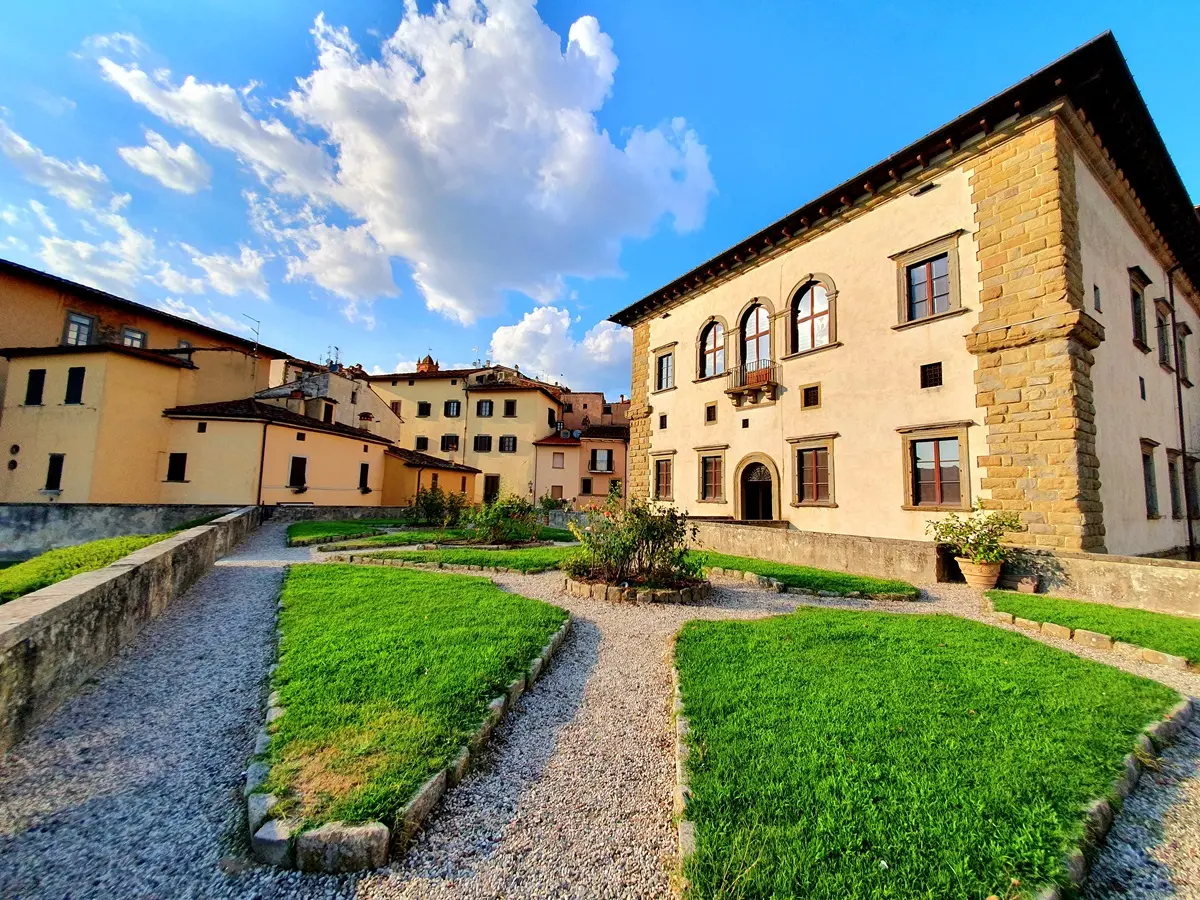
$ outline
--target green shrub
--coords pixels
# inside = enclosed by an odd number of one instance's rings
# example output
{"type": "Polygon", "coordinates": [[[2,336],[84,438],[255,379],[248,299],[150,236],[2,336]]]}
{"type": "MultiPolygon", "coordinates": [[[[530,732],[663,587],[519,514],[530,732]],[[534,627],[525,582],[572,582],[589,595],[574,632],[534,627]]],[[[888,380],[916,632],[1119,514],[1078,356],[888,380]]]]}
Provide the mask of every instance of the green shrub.
{"type": "Polygon", "coordinates": [[[588,528],[581,529],[573,523],[568,526],[582,546],[563,563],[565,570],[574,577],[592,579],[605,582],[656,585],[673,585],[698,581],[701,576],[700,561],[688,555],[688,538],[695,538],[696,526],[688,526],[687,515],[670,508],[660,510],[643,501],[633,500],[623,509],[616,498],[611,498],[602,509],[588,511],[588,528]]]}
{"type": "Polygon", "coordinates": [[[440,526],[448,528],[459,524],[468,503],[465,494],[459,492],[445,491],[438,485],[434,484],[428,488],[419,488],[414,501],[415,520],[419,523],[440,526]]]}
{"type": "Polygon", "coordinates": [[[536,511],[532,503],[513,494],[504,494],[490,503],[485,503],[475,511],[471,518],[471,524],[475,531],[475,539],[482,543],[523,543],[533,540],[538,530],[536,511]]]}
{"type": "Polygon", "coordinates": [[[941,520],[931,520],[927,522],[926,531],[931,534],[937,543],[947,545],[957,558],[964,558],[975,564],[1003,562],[1008,550],[999,543],[1008,532],[1025,530],[1018,516],[1010,512],[984,512],[976,507],[968,517],[963,518],[953,513],[941,520]]]}
{"type": "Polygon", "coordinates": [[[544,512],[565,509],[567,505],[567,500],[560,498],[553,498],[548,492],[538,499],[538,507],[544,512]]]}
{"type": "Polygon", "coordinates": [[[98,540],[71,547],[52,550],[0,571],[0,604],[79,574],[101,568],[133,552],[171,536],[167,534],[125,536],[98,540]]]}

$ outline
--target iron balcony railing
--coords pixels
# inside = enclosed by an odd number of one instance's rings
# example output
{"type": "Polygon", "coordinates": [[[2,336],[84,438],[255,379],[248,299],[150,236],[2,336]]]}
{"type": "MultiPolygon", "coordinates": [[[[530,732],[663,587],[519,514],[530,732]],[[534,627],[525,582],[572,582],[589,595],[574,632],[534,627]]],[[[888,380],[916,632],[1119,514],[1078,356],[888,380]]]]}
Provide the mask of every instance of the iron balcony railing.
{"type": "Polygon", "coordinates": [[[771,359],[761,359],[734,367],[731,371],[732,383],[734,388],[751,388],[756,386],[777,383],[777,364],[771,359]]]}

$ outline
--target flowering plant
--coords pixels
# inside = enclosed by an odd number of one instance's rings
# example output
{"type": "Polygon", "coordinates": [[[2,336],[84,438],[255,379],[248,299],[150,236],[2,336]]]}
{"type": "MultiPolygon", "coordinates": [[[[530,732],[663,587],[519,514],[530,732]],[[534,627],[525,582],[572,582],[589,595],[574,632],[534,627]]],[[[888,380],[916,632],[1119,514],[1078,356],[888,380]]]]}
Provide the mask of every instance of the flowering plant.
{"type": "Polygon", "coordinates": [[[574,577],[589,578],[608,583],[675,585],[699,581],[701,564],[688,554],[688,541],[695,538],[696,527],[688,524],[687,515],[672,509],[659,510],[641,500],[630,500],[628,507],[622,508],[617,497],[611,497],[604,507],[589,511],[587,528],[581,528],[573,522],[568,525],[582,547],[564,563],[565,570],[574,577]]]}

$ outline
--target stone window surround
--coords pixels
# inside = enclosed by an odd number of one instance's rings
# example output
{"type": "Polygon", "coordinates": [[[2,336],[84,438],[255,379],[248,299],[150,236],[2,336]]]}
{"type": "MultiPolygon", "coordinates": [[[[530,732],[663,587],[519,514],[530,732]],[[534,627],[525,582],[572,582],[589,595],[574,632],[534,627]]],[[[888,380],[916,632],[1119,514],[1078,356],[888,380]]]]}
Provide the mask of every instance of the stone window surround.
{"type": "Polygon", "coordinates": [[[772,476],[772,517],[770,521],[778,521],[782,519],[781,505],[782,501],[781,492],[782,481],[778,467],[773,459],[767,453],[756,451],[748,454],[740,460],[733,473],[734,505],[733,517],[735,521],[740,521],[743,510],[742,477],[746,468],[755,463],[762,463],[772,476]]]}
{"type": "Polygon", "coordinates": [[[896,429],[901,439],[903,474],[903,502],[901,508],[908,511],[947,511],[970,512],[972,508],[970,470],[969,463],[970,457],[968,436],[969,428],[977,423],[970,420],[907,426],[896,429]],[[915,505],[913,495],[913,472],[911,443],[917,441],[941,439],[957,438],[959,443],[960,503],[948,505],[915,505]]]}
{"type": "Polygon", "coordinates": [[[654,394],[667,392],[676,388],[677,374],[676,360],[672,358],[671,365],[671,384],[665,387],[659,387],[658,382],[660,359],[669,356],[673,357],[678,341],[673,341],[655,348],[651,352],[653,360],[652,379],[653,389],[649,392],[654,394]]]}
{"type": "MultiPolygon", "coordinates": [[[[777,325],[778,320],[786,311],[776,312],[774,305],[769,298],[762,296],[756,296],[748,300],[739,311],[736,320],[734,350],[735,366],[745,365],[745,322],[752,309],[756,306],[760,306],[766,311],[769,331],[769,338],[768,342],[770,359],[774,361],[778,359],[776,344],[779,329],[777,325]]],[[[727,352],[727,370],[729,357],[727,352]]],[[[727,339],[730,334],[727,330],[727,339]]]]}
{"type": "Polygon", "coordinates": [[[1165,298],[1157,298],[1153,301],[1155,316],[1155,338],[1154,345],[1159,357],[1159,364],[1166,372],[1174,373],[1173,356],[1177,349],[1177,345],[1171,332],[1171,309],[1165,298]],[[1166,345],[1162,344],[1166,333],[1166,345]]]}
{"type": "Polygon", "coordinates": [[[823,392],[820,381],[801,385],[797,389],[800,400],[800,411],[808,411],[820,409],[823,403],[823,392]],[[804,391],[809,388],[817,388],[817,403],[810,405],[805,405],[804,398],[804,391]]]}
{"type": "Polygon", "coordinates": [[[785,311],[788,317],[786,337],[786,352],[780,359],[793,359],[841,345],[837,338],[837,303],[838,291],[832,278],[828,274],[820,272],[811,272],[794,287],[790,295],[785,311]],[[829,340],[827,344],[802,350],[797,350],[793,343],[793,331],[798,301],[804,289],[815,284],[824,287],[828,298],[829,340]]]}
{"type": "Polygon", "coordinates": [[[960,268],[958,247],[960,238],[968,232],[961,228],[942,236],[890,256],[897,266],[897,324],[892,326],[893,330],[917,326],[955,316],[966,312],[967,308],[962,305],[960,268]],[[946,253],[948,264],[949,298],[950,307],[946,312],[936,313],[917,319],[908,319],[908,268],[925,260],[946,253]]]}
{"type": "Polygon", "coordinates": [[[704,425],[707,427],[717,425],[719,418],[719,405],[716,401],[705,403],[704,425]],[[708,417],[707,410],[711,408],[713,411],[713,416],[711,420],[708,417]]]}
{"type": "Polygon", "coordinates": [[[794,508],[837,508],[835,482],[834,440],[841,435],[837,432],[824,433],[787,438],[785,442],[789,444],[793,468],[793,490],[790,505],[794,508]],[[798,455],[801,450],[823,449],[827,451],[829,485],[829,499],[820,501],[801,501],[799,487],[799,470],[798,455]]]}
{"type": "Polygon", "coordinates": [[[702,324],[697,334],[695,367],[696,377],[692,383],[697,383],[727,376],[730,370],[729,362],[730,358],[730,334],[727,322],[723,316],[712,315],[708,317],[702,324]],[[723,358],[724,362],[722,371],[703,376],[703,363],[705,352],[705,335],[709,327],[714,324],[718,325],[722,328],[723,358]]]}
{"type": "Polygon", "coordinates": [[[1146,327],[1146,290],[1153,282],[1139,266],[1131,266],[1128,270],[1130,284],[1131,300],[1130,308],[1131,312],[1133,332],[1133,344],[1144,353],[1152,352],[1148,342],[1144,339],[1148,334],[1146,327]],[[1132,301],[1134,291],[1141,297],[1140,312],[1140,330],[1138,321],[1139,317],[1138,312],[1132,301]]]}
{"type": "Polygon", "coordinates": [[[651,451],[649,455],[651,462],[650,470],[652,494],[652,499],[662,502],[673,502],[675,481],[674,462],[676,450],[669,450],[651,451]],[[658,493],[658,462],[666,460],[670,465],[671,494],[667,496],[663,496],[658,493]]]}
{"type": "Polygon", "coordinates": [[[1182,479],[1183,471],[1183,456],[1179,450],[1167,448],[1166,452],[1168,464],[1167,470],[1168,484],[1168,493],[1171,504],[1171,518],[1182,521],[1186,516],[1186,501],[1182,479]]]}
{"type": "Polygon", "coordinates": [[[730,444],[715,444],[711,445],[699,446],[693,448],[697,455],[697,503],[710,503],[725,504],[727,501],[725,489],[726,461],[726,451],[730,444]],[[716,457],[720,458],[721,474],[720,491],[718,497],[708,498],[703,497],[704,482],[703,457],[716,457]]]}

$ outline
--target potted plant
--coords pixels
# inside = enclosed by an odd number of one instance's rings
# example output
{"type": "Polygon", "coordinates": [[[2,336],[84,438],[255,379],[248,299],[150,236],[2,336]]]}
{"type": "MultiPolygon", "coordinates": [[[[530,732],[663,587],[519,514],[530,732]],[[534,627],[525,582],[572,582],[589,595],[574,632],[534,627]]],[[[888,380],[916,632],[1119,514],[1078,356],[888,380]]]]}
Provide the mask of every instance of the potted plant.
{"type": "Polygon", "coordinates": [[[951,549],[968,585],[983,590],[991,589],[997,584],[1003,562],[1008,551],[1000,542],[1004,535],[1010,532],[1023,530],[1023,525],[1013,512],[985,512],[977,507],[965,518],[952,513],[944,519],[927,521],[926,529],[937,543],[945,545],[951,549]]]}

